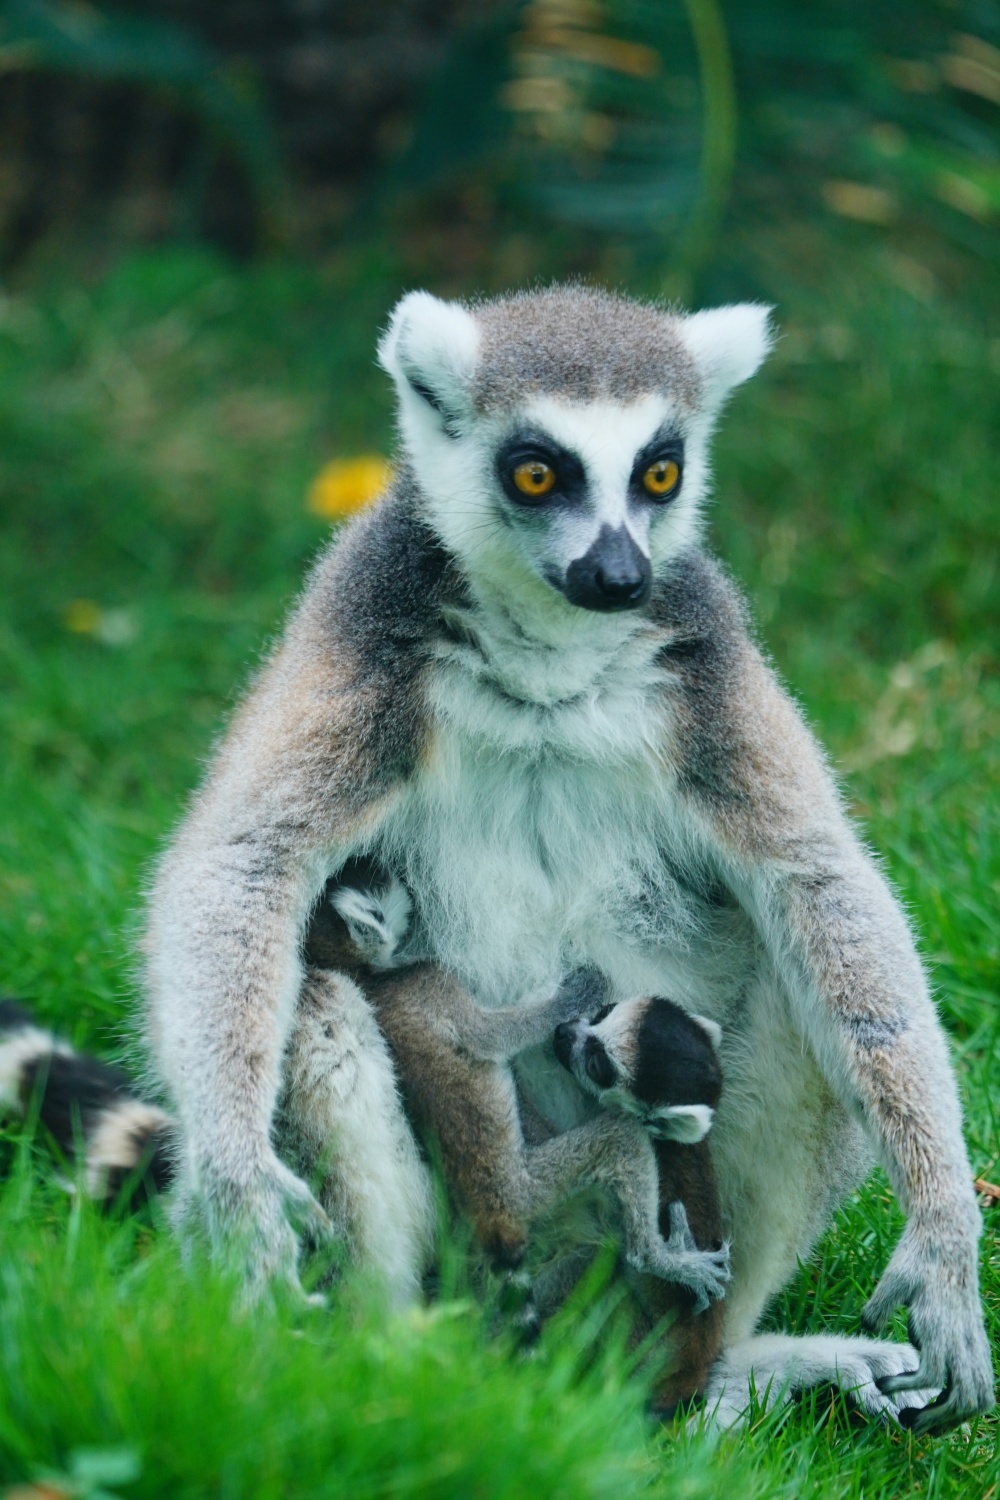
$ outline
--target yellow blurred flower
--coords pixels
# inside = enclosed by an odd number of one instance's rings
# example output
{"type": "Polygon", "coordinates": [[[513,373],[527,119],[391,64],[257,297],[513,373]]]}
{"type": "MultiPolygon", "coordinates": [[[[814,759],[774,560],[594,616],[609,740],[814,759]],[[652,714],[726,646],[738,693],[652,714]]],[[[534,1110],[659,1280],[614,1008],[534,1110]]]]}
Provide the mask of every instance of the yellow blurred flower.
{"type": "Polygon", "coordinates": [[[322,468],[310,485],[307,496],[307,508],[324,519],[337,520],[348,516],[370,503],[384,490],[392,474],[391,465],[382,457],[375,454],[364,454],[351,459],[332,460],[322,468]]]}
{"type": "Polygon", "coordinates": [[[95,634],[99,626],[101,618],[101,610],[93,600],[85,599],[77,599],[66,605],[63,612],[64,623],[67,629],[74,633],[90,635],[95,634]]]}
{"type": "Polygon", "coordinates": [[[102,609],[94,600],[78,599],[68,603],[63,610],[63,620],[67,629],[74,633],[93,637],[106,646],[121,647],[129,645],[138,635],[138,622],[132,611],[125,609],[102,609]]]}

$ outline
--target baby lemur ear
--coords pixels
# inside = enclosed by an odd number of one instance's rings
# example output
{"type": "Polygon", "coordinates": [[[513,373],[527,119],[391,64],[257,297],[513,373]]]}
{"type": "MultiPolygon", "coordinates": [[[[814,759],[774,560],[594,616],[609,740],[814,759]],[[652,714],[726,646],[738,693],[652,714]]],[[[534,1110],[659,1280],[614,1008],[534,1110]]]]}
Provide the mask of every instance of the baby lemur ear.
{"type": "Polygon", "coordinates": [[[479,334],[474,318],[461,304],[441,300],[419,290],[405,295],[395,308],[378,350],[379,363],[394,379],[402,405],[433,415],[449,437],[460,433],[463,418],[470,413],[469,386],[478,360],[479,334]]]}
{"type": "Polygon", "coordinates": [[[682,335],[696,363],[703,382],[703,404],[709,411],[719,407],[733,388],[752,376],[763,361],[773,344],[773,334],[770,322],[772,308],[762,304],[747,303],[721,307],[692,314],[682,319],[682,335]]]}
{"type": "Polygon", "coordinates": [[[722,1028],[718,1023],[699,1014],[692,1014],[691,1018],[707,1035],[714,1049],[718,1052],[722,1039],[722,1028]]]}
{"type": "Polygon", "coordinates": [[[670,1106],[658,1111],[653,1132],[659,1139],[671,1140],[686,1144],[694,1144],[705,1138],[711,1128],[714,1112],[709,1106],[700,1104],[670,1106]]]}

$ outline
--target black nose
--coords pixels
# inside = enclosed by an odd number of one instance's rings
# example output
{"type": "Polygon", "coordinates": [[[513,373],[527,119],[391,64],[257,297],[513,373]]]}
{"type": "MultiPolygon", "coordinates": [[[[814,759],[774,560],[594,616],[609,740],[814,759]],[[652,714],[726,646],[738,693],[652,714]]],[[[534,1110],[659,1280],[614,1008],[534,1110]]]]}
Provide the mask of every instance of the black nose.
{"type": "Polygon", "coordinates": [[[612,612],[638,607],[647,599],[651,588],[652,578],[650,563],[624,527],[614,530],[605,524],[592,545],[582,557],[573,560],[568,567],[563,591],[570,602],[580,607],[595,611],[612,612]]]}

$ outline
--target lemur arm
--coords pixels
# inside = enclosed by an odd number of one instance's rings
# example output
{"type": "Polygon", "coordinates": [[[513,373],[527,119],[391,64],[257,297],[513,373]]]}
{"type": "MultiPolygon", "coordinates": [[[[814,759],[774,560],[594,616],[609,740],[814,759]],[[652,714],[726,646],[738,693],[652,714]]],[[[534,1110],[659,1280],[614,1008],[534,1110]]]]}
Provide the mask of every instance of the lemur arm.
{"type": "Polygon", "coordinates": [[[308,914],[329,873],[330,859],[377,820],[379,807],[393,794],[390,779],[378,776],[377,745],[359,745],[355,725],[372,723],[374,705],[351,687],[344,661],[317,664],[298,644],[293,626],[289,641],[269,664],[242,707],[178,835],[161,863],[151,895],[145,949],[150,1008],[150,1038],[156,1062],[181,1121],[177,1216],[183,1226],[191,1210],[205,1222],[215,1253],[234,1254],[251,1291],[274,1279],[296,1283],[297,1240],[288,1219],[316,1235],[330,1230],[325,1215],[304,1184],[278,1159],[270,1135],[281,1081],[282,1057],[302,982],[301,937],[308,914]]]}
{"type": "Polygon", "coordinates": [[[582,970],[568,976],[553,995],[545,1000],[513,1007],[487,1009],[478,1005],[463,991],[464,1001],[459,1008],[454,995],[447,1019],[451,1037],[461,1050],[480,1061],[505,1062],[526,1050],[547,1041],[558,1024],[596,1013],[606,1001],[610,989],[603,976],[592,970],[582,970]]]}
{"type": "MultiPolygon", "coordinates": [[[[708,777],[696,732],[689,736],[683,782],[706,853],[754,921],[790,1000],[793,1021],[801,1028],[833,1088],[847,1107],[861,1115],[872,1134],[909,1222],[865,1315],[870,1326],[882,1325],[899,1303],[909,1307],[911,1336],[922,1352],[918,1371],[886,1383],[886,1391],[937,1387],[944,1394],[912,1417],[919,1432],[949,1425],[993,1405],[992,1369],[979,1300],[977,1247],[980,1219],[961,1130],[961,1111],[944,1038],[906,920],[882,876],[853,833],[819,752],[793,706],[751,645],[745,640],[733,649],[739,666],[729,677],[724,726],[712,725],[715,745],[726,744],[725,761],[716,754],[708,777]]],[[[690,695],[696,698],[712,675],[702,672],[690,695]]]]}

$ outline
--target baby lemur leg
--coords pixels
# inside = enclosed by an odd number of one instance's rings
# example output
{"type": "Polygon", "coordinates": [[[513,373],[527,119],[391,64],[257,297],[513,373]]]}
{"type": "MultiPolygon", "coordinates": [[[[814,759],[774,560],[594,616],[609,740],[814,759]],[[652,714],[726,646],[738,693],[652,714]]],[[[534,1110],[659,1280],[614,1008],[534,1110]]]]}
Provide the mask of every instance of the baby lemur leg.
{"type": "Polygon", "coordinates": [[[520,1205],[519,1166],[524,1151],[515,1089],[509,1070],[492,1062],[476,1059],[464,1051],[455,1032],[454,1017],[474,1004],[452,974],[429,963],[367,976],[366,982],[378,1022],[396,1062],[406,1103],[418,1130],[437,1139],[447,1182],[472,1219],[477,1238],[499,1268],[513,1268],[520,1264],[528,1236],[520,1205]]]}
{"type": "Polygon", "coordinates": [[[529,1218],[536,1217],[573,1192],[590,1185],[604,1185],[615,1195],[622,1212],[626,1259],[634,1269],[649,1272],[692,1293],[698,1312],[723,1295],[729,1275],[729,1251],[723,1246],[699,1249],[691,1233],[683,1200],[671,1200],[664,1223],[660,1208],[661,1188],[656,1155],[648,1134],[636,1121],[622,1115],[603,1115],[528,1151],[525,1162],[529,1183],[526,1211],[529,1218]]]}
{"type": "MultiPolygon", "coordinates": [[[[666,1334],[670,1360],[669,1371],[656,1390],[654,1406],[657,1413],[666,1419],[679,1404],[704,1393],[712,1366],[723,1345],[725,1304],[717,1300],[701,1312],[692,1297],[679,1293],[661,1280],[643,1277],[642,1300],[654,1325],[672,1311],[675,1315],[666,1334]]],[[[722,1245],[722,1215],[708,1140],[690,1144],[659,1140],[654,1142],[659,1178],[661,1232],[668,1232],[672,1204],[683,1201],[694,1241],[701,1249],[714,1249],[722,1245]]]]}
{"type": "Polygon", "coordinates": [[[433,1192],[428,1172],[402,1108],[391,1057],[369,1004],[356,985],[344,975],[314,969],[307,971],[294,1027],[286,1049],[284,1090],[277,1124],[282,1146],[297,1159],[297,1165],[307,1179],[319,1175],[318,1198],[345,1240],[353,1266],[374,1271],[395,1305],[413,1301],[420,1295],[420,1272],[429,1264],[434,1232],[433,1192]]]}

